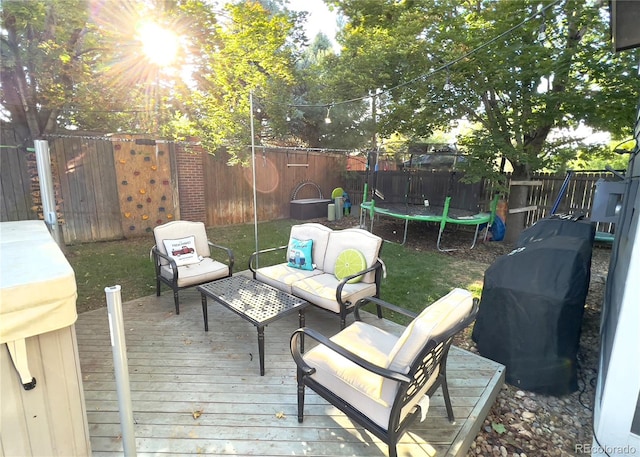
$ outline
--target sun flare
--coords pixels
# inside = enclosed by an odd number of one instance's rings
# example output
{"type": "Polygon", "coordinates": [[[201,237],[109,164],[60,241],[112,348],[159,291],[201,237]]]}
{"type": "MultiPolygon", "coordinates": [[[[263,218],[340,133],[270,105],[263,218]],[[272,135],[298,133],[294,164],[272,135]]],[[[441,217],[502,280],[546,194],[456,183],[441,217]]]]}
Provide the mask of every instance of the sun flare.
{"type": "Polygon", "coordinates": [[[175,60],[178,50],[178,38],[176,34],[171,31],[164,28],[153,22],[145,22],[139,25],[138,34],[138,38],[143,46],[143,50],[149,61],[159,66],[166,66],[171,64],[175,60]]]}

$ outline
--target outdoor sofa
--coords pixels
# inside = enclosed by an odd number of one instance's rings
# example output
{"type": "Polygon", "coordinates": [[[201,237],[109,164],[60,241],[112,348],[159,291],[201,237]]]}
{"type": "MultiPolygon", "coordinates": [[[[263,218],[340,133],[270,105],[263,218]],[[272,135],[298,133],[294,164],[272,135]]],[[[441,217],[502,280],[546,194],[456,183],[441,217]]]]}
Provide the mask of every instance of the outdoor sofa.
{"type": "MultiPolygon", "coordinates": [[[[366,297],[379,297],[384,265],[379,257],[382,244],[381,238],[365,230],[357,228],[334,230],[318,223],[305,223],[292,226],[288,245],[261,250],[252,254],[249,261],[249,268],[252,272],[253,278],[285,292],[301,298],[318,307],[336,314],[340,317],[340,328],[344,330],[346,323],[346,316],[353,311],[354,304],[360,299],[366,297]],[[262,266],[259,255],[278,250],[286,252],[285,262],[274,265],[262,266]]],[[[380,307],[377,314],[381,315],[380,307]]]]}

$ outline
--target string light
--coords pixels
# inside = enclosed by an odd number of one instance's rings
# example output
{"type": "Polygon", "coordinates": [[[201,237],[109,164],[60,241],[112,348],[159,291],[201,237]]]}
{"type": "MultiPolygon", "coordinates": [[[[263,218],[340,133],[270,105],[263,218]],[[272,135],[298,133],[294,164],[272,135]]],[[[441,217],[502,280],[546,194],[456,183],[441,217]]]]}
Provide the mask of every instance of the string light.
{"type": "Polygon", "coordinates": [[[331,124],[332,121],[330,117],[330,112],[332,105],[329,105],[327,109],[327,113],[324,121],[325,121],[326,124],[331,124]]]}
{"type": "Polygon", "coordinates": [[[452,86],[450,82],[450,71],[448,65],[446,68],[447,73],[446,77],[446,81],[443,87],[443,89],[444,91],[448,91],[452,89],[452,86]]]}
{"type": "Polygon", "coordinates": [[[545,10],[543,9],[538,10],[542,20],[542,21],[541,25],[540,25],[537,37],[537,41],[542,42],[544,42],[546,38],[546,19],[545,10]]]}

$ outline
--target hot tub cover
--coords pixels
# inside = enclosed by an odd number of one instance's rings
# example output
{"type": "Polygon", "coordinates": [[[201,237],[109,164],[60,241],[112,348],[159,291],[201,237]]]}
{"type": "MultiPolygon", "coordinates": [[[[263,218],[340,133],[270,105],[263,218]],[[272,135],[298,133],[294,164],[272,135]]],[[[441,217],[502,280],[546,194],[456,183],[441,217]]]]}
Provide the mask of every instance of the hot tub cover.
{"type": "Polygon", "coordinates": [[[0,222],[0,344],[52,331],[72,325],[77,319],[76,304],[77,292],[74,272],[60,249],[51,236],[43,221],[0,222]]]}

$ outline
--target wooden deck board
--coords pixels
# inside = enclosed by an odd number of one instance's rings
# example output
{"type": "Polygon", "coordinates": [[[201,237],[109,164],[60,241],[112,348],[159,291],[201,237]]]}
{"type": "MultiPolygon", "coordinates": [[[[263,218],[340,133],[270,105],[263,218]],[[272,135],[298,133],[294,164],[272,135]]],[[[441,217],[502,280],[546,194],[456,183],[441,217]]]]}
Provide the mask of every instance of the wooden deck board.
{"type": "MultiPolygon", "coordinates": [[[[269,325],[265,330],[265,376],[259,376],[259,367],[256,329],[230,311],[210,300],[209,305],[210,332],[204,332],[199,293],[193,289],[180,292],[182,314],[174,316],[172,295],[150,296],[123,304],[123,311],[138,456],[152,455],[173,456],[194,454],[279,456],[290,455],[328,455],[387,456],[387,447],[372,435],[350,421],[340,412],[307,388],[304,423],[297,423],[295,366],[289,351],[289,337],[298,325],[297,315],[291,315],[269,325]]],[[[448,423],[441,393],[435,394],[425,422],[414,424],[402,438],[398,448],[399,456],[464,456],[504,381],[503,366],[457,348],[451,348],[448,364],[449,387],[457,422],[448,423]]],[[[106,308],[79,315],[76,328],[93,456],[122,455],[117,396],[106,308]]],[[[339,325],[337,317],[310,307],[307,313],[306,324],[327,334],[337,333],[339,325]]],[[[391,322],[366,316],[390,331],[399,332],[403,329],[391,322]]]]}

